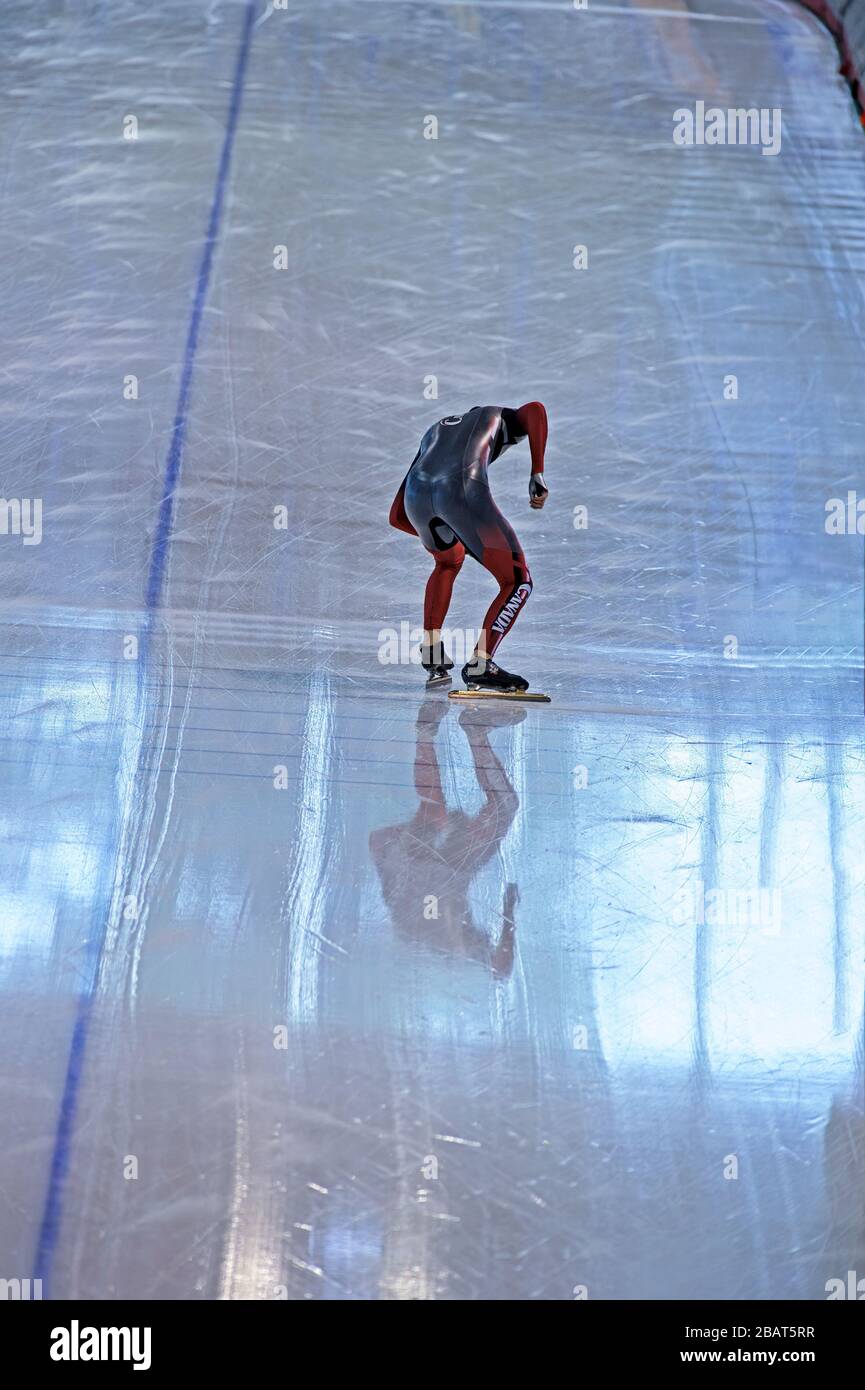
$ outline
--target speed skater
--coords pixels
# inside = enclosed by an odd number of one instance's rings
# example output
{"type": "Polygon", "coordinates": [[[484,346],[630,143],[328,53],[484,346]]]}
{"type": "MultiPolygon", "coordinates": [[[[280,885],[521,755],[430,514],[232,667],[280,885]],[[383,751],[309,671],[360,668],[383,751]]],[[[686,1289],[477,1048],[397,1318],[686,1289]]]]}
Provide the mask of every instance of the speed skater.
{"type": "Polygon", "coordinates": [[[434,567],[426,586],[424,606],[424,634],[421,655],[429,686],[448,681],[453,662],[444,650],[441,634],[456,578],[467,552],[494,576],[500,588],[487,612],[474,653],[462,669],[462,679],[474,689],[493,691],[527,691],[529,682],[494,663],[493,656],[532,592],[532,581],[520,543],[514,531],[493,500],[488,479],[488,466],[508,448],[528,437],[531,455],[529,506],[539,511],[549,497],[543,474],[548,429],[546,410],[537,400],[517,408],[477,406],[458,416],[445,417],[428,430],[390,509],[390,525],[419,537],[434,559],[434,567]]]}

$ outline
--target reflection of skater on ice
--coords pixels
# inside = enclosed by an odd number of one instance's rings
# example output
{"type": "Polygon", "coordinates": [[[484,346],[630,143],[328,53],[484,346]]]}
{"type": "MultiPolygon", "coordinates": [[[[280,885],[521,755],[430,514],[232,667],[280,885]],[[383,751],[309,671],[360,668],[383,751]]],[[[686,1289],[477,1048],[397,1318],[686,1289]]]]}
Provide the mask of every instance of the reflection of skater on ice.
{"type": "Polygon", "coordinates": [[[498,850],[513,822],[520,804],[516,793],[488,738],[489,729],[516,726],[525,716],[524,709],[464,710],[458,720],[468,739],[477,779],[486,799],[475,814],[446,807],[434,737],[448,705],[428,699],[418,710],[414,781],[421,802],[410,821],[372,831],[369,844],[396,931],[419,942],[488,966],[496,977],[508,977],[513,967],[515,911],[519,896],[516,883],[505,883],[495,944],[489,931],[475,924],[467,899],[472,881],[498,850]]]}

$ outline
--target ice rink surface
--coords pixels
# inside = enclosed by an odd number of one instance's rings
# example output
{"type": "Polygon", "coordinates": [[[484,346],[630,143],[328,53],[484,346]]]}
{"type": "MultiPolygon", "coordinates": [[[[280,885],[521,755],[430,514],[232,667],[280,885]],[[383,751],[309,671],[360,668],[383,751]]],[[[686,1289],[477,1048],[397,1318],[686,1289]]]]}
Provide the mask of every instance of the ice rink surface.
{"type": "MultiPolygon", "coordinates": [[[[6,1],[2,11],[3,497],[42,501],[41,535],[0,535],[3,814],[0,932],[0,1278],[42,1277],[45,1297],[177,1299],[825,1299],[826,1280],[865,1272],[862,1092],[865,777],[862,536],[826,534],[826,501],[865,491],[862,394],[865,146],[830,37],[804,9],[774,0],[618,5],[321,0],[280,10],[239,0],[6,1]],[[493,466],[492,489],[526,549],[536,588],[500,657],[554,697],[549,707],[461,707],[425,692],[417,665],[383,663],[388,631],[417,627],[428,561],[416,541],[387,528],[387,509],[425,428],[442,414],[535,398],[548,406],[550,504],[529,512],[525,446],[493,466]],[[673,111],[697,103],[783,108],[783,148],[674,146],[673,111]]],[[[448,621],[476,628],[492,592],[489,577],[467,562],[448,621]]]]}

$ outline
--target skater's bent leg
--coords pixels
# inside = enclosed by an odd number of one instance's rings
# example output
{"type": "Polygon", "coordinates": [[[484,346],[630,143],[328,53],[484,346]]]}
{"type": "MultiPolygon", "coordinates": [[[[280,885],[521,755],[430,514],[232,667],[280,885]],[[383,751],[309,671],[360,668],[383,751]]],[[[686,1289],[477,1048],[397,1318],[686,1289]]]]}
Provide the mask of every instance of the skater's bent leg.
{"type": "Polygon", "coordinates": [[[455,579],[465,559],[465,548],[458,542],[446,551],[436,552],[434,556],[435,564],[426,586],[424,605],[424,626],[427,631],[439,633],[449,608],[455,579]]]}
{"type": "Polygon", "coordinates": [[[484,550],[482,563],[499,582],[499,591],[486,613],[478,643],[475,652],[474,661],[480,664],[492,658],[497,648],[513,624],[532,591],[532,579],[522,553],[484,550]]]}
{"type": "Polygon", "coordinates": [[[532,581],[520,543],[510,524],[496,506],[487,488],[473,488],[470,494],[471,510],[449,519],[468,552],[486,568],[498,582],[499,590],[486,614],[474,654],[466,668],[481,675],[503,638],[508,632],[532,590],[532,581]]]}
{"type": "Polygon", "coordinates": [[[424,604],[424,646],[431,648],[441,643],[441,630],[450,605],[454,583],[465,558],[465,549],[461,543],[457,542],[447,550],[434,553],[435,567],[427,582],[424,604]]]}

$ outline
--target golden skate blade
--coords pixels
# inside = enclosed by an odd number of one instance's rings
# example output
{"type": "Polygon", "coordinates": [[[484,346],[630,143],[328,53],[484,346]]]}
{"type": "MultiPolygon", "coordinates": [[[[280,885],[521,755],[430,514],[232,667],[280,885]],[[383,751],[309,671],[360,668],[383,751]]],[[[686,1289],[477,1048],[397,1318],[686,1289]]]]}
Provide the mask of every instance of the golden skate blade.
{"type": "Polygon", "coordinates": [[[550,703],[552,698],[545,694],[531,691],[521,692],[512,692],[485,690],[451,690],[449,694],[449,699],[460,700],[489,700],[493,699],[511,701],[550,703]]]}

